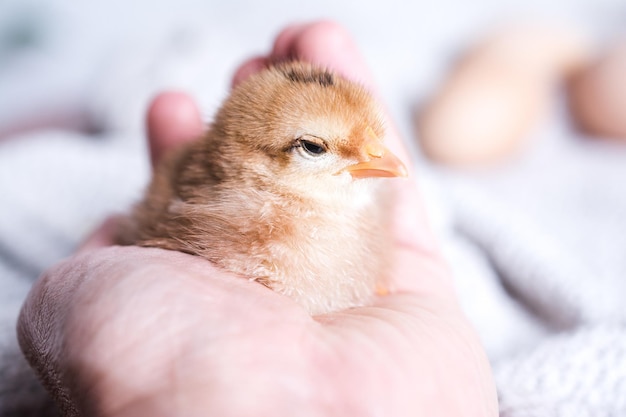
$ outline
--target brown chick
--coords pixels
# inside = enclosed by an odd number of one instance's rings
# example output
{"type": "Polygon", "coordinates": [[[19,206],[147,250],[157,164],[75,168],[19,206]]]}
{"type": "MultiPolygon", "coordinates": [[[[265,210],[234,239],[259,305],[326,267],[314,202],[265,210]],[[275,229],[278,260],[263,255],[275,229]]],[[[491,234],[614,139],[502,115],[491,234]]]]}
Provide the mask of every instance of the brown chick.
{"type": "Polygon", "coordinates": [[[219,267],[262,284],[297,301],[313,315],[364,304],[379,290],[386,288],[385,275],[389,261],[391,191],[379,177],[407,176],[407,171],[402,162],[383,145],[384,132],[379,110],[371,96],[361,87],[328,71],[304,63],[294,62],[276,65],[253,76],[234,89],[217,114],[214,122],[203,137],[180,150],[157,169],[144,200],[134,208],[130,223],[120,236],[120,242],[176,250],[204,257],[219,267]]]}

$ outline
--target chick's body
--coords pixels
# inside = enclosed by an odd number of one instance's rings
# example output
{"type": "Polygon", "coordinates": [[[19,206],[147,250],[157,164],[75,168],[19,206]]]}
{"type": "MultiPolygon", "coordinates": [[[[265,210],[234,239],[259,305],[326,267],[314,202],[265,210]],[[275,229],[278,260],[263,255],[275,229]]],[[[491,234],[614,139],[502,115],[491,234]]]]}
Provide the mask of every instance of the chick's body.
{"type": "Polygon", "coordinates": [[[223,269],[257,281],[296,300],[314,315],[365,303],[384,282],[389,242],[389,194],[383,180],[372,177],[405,175],[404,166],[382,145],[383,129],[375,103],[364,89],[329,72],[301,63],[276,65],[253,76],[235,89],[223,105],[205,136],[180,150],[157,169],[145,198],[133,211],[130,225],[120,239],[125,242],[182,251],[204,257],[223,269]]]}

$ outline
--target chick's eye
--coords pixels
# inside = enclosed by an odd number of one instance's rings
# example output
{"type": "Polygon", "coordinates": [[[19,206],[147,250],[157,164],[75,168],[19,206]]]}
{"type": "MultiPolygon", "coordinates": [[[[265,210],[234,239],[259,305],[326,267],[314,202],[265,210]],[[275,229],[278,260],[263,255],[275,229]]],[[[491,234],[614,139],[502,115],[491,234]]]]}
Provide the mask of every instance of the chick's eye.
{"type": "Polygon", "coordinates": [[[323,154],[326,152],[326,148],[322,145],[318,144],[317,143],[305,140],[301,140],[301,145],[304,150],[308,153],[313,156],[318,156],[323,154]]]}

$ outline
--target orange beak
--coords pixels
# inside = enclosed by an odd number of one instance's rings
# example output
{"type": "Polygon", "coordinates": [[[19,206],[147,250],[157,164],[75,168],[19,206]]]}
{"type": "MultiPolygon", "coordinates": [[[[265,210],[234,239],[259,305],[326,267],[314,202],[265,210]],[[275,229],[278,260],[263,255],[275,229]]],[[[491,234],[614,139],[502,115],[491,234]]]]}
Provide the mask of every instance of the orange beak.
{"type": "Polygon", "coordinates": [[[368,159],[364,161],[349,166],[344,169],[355,179],[378,177],[404,177],[408,176],[408,172],[403,162],[384,146],[380,140],[371,132],[370,138],[364,144],[362,148],[362,154],[366,154],[368,159]]]}

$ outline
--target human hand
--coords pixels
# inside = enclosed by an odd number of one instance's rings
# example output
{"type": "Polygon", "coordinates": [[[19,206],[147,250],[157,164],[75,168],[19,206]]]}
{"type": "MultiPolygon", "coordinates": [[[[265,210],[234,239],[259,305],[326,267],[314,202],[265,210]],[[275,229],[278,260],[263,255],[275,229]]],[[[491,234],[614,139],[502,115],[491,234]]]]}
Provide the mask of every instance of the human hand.
{"type": "MultiPolygon", "coordinates": [[[[291,415],[358,416],[496,416],[497,400],[489,366],[479,340],[459,308],[446,266],[434,242],[415,188],[410,182],[402,182],[395,220],[395,263],[393,269],[393,291],[368,306],[310,318],[296,303],[257,284],[222,272],[203,259],[176,252],[134,247],[104,247],[112,242],[113,223],[104,224],[75,256],[48,271],[35,285],[24,306],[18,328],[22,349],[66,414],[102,416],[201,416],[291,415]]],[[[288,27],[278,36],[270,56],[247,61],[233,77],[236,84],[264,66],[268,61],[296,57],[330,68],[367,85],[372,80],[353,42],[342,28],[331,22],[288,27]]],[[[197,106],[185,95],[171,93],[158,96],[147,114],[152,160],[159,161],[165,152],[197,137],[203,129],[197,106]]],[[[387,139],[394,153],[403,153],[396,131],[387,139]]]]}

